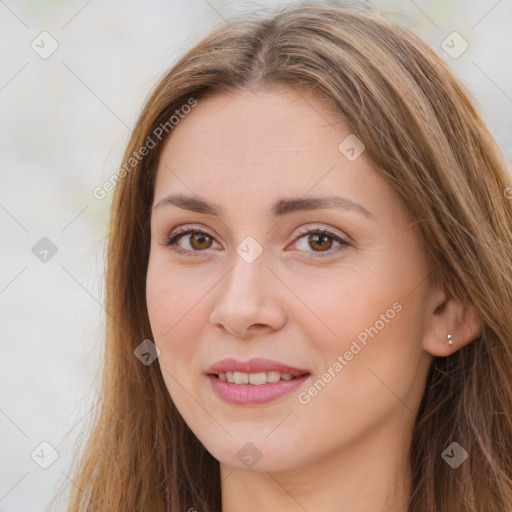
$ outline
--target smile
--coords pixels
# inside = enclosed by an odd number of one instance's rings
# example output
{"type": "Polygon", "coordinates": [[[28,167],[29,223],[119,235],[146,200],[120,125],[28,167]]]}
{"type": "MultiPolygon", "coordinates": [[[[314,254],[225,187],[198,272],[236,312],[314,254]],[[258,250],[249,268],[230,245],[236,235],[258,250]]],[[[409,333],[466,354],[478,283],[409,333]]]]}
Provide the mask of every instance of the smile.
{"type": "Polygon", "coordinates": [[[227,403],[248,406],[268,403],[290,394],[298,389],[311,375],[309,371],[297,368],[267,359],[258,358],[243,362],[230,358],[218,362],[209,368],[207,375],[212,389],[217,396],[227,403]]]}
{"type": "Polygon", "coordinates": [[[217,375],[220,380],[236,384],[249,384],[257,386],[269,383],[277,382],[281,380],[289,381],[297,378],[288,373],[281,373],[277,371],[272,371],[252,373],[248,373],[235,371],[236,372],[221,372],[217,375]]]}

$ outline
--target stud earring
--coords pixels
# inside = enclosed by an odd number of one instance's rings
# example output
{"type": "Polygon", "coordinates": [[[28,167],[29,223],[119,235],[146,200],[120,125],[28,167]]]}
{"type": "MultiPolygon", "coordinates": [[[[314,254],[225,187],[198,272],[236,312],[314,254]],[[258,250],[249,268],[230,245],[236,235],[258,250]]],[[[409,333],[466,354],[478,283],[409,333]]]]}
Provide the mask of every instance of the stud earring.
{"type": "Polygon", "coordinates": [[[447,339],[449,345],[453,345],[453,338],[451,334],[448,334],[447,339]]]}

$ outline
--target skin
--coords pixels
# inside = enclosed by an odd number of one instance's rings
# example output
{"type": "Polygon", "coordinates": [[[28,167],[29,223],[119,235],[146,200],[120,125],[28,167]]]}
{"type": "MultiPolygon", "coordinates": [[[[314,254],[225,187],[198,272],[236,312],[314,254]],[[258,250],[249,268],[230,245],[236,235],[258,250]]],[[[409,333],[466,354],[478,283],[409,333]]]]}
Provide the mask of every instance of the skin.
{"type": "Polygon", "coordinates": [[[163,149],[158,166],[151,222],[151,245],[147,281],[147,306],[162,373],[173,401],[195,435],[221,464],[223,512],[272,510],[312,512],[330,510],[388,512],[402,510],[410,492],[410,473],[406,462],[409,442],[432,355],[447,355],[470,341],[480,327],[476,313],[429,284],[425,255],[411,219],[392,189],[382,180],[365,153],[351,162],[337,148],[352,131],[320,98],[283,87],[257,92],[221,93],[202,100],[174,129],[163,149]],[[308,390],[351,346],[353,341],[398,302],[401,308],[355,356],[306,404],[299,402],[297,391],[265,405],[231,405],[215,395],[205,374],[210,365],[229,356],[243,361],[260,356],[309,370],[311,375],[298,392],[308,390]],[[275,200],[318,196],[342,196],[366,208],[372,215],[338,207],[294,212],[276,219],[270,209],[275,200]],[[184,193],[221,206],[222,216],[189,211],[173,205],[154,207],[170,193],[184,193]],[[236,248],[248,235],[254,238],[264,251],[250,264],[236,253],[236,248]],[[189,225],[210,236],[202,240],[186,234],[175,244],[182,254],[164,244],[178,226],[189,225]],[[323,245],[308,240],[307,229],[325,228],[351,243],[344,247],[330,237],[323,245]],[[261,459],[250,469],[236,455],[250,441],[261,454],[261,459]],[[453,334],[455,345],[446,344],[447,333],[453,334]]]}

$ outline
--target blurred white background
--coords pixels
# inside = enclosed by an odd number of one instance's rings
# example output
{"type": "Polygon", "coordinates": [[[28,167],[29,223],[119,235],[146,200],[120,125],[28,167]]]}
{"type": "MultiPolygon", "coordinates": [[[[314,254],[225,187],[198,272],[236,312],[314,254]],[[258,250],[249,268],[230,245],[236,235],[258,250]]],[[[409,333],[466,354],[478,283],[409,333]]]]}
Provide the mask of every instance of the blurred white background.
{"type": "MultiPolygon", "coordinates": [[[[68,481],[77,436],[90,419],[95,404],[102,353],[104,321],[103,298],[103,270],[111,192],[102,201],[94,198],[91,191],[118,170],[125,144],[146,96],[160,77],[184,51],[218,25],[228,22],[234,15],[271,5],[284,5],[290,2],[223,2],[215,0],[123,2],[116,0],[32,1],[0,0],[0,37],[3,50],[0,71],[0,136],[2,184],[0,198],[0,221],[3,232],[0,273],[1,342],[0,349],[0,512],[44,511],[57,490],[68,481]],[[46,236],[58,252],[35,256],[33,246],[46,236]],[[58,458],[52,463],[52,450],[44,441],[57,450],[58,458]]],[[[442,53],[441,43],[456,30],[470,46],[460,55],[462,40],[454,40],[455,50],[443,55],[481,103],[487,122],[510,160],[512,156],[512,70],[510,63],[512,44],[512,0],[376,0],[368,3],[393,12],[393,18],[409,27],[442,53]]],[[[65,510],[64,499],[54,510],[65,510]]]]}

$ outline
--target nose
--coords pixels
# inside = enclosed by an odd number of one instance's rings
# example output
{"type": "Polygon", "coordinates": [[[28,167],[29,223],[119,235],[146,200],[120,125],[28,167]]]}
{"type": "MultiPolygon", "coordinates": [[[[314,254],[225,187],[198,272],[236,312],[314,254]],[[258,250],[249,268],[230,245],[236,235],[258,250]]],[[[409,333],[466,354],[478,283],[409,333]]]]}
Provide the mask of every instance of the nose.
{"type": "Polygon", "coordinates": [[[283,285],[268,267],[264,253],[251,263],[247,262],[237,254],[234,254],[234,261],[233,268],[215,289],[217,294],[213,309],[210,318],[211,324],[217,328],[224,330],[239,338],[249,338],[256,335],[265,335],[281,329],[286,322],[286,315],[283,300],[283,285]]]}

